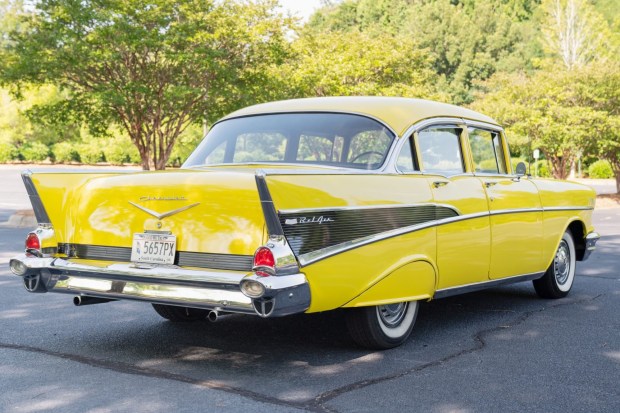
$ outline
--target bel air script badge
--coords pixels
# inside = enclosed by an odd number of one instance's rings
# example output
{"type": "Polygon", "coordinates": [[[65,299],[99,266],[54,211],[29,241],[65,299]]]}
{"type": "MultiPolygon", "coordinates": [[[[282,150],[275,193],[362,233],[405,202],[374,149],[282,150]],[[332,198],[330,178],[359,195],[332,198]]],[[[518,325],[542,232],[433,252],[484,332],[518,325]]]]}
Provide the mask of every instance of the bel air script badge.
{"type": "Polygon", "coordinates": [[[326,223],[335,222],[335,220],[329,217],[319,216],[320,217],[313,216],[311,217],[301,217],[297,218],[285,219],[285,225],[307,224],[314,223],[321,224],[326,223]]]}

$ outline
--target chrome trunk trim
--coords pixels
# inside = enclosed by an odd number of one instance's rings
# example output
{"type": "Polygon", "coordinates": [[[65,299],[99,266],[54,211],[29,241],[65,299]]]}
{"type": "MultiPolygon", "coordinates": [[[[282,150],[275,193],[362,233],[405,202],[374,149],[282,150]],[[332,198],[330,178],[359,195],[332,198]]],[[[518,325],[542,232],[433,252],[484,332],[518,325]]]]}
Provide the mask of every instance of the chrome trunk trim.
{"type": "Polygon", "coordinates": [[[29,170],[22,173],[22,179],[26,188],[30,201],[32,205],[36,220],[40,225],[45,224],[51,224],[50,219],[46,211],[36,188],[32,180],[32,171],[29,170]]]}
{"type": "MultiPolygon", "coordinates": [[[[215,269],[220,270],[251,271],[253,257],[249,255],[239,255],[195,252],[181,251],[177,251],[175,261],[178,266],[185,267],[194,267],[215,269]]],[[[72,258],[113,261],[122,262],[130,262],[131,252],[131,248],[127,247],[119,247],[83,244],[78,244],[60,243],[58,246],[58,252],[72,258]]]]}

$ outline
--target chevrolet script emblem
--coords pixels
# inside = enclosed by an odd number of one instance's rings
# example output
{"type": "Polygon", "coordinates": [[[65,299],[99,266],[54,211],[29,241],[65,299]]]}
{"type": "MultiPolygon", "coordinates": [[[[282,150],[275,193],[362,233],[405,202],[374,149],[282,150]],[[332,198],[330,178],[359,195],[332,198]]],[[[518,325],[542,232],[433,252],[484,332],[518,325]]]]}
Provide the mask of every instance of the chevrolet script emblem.
{"type": "Polygon", "coordinates": [[[180,208],[165,212],[161,213],[152,210],[132,202],[127,201],[132,205],[148,214],[153,216],[159,220],[173,215],[189,209],[196,206],[201,203],[196,203],[180,208]]]}

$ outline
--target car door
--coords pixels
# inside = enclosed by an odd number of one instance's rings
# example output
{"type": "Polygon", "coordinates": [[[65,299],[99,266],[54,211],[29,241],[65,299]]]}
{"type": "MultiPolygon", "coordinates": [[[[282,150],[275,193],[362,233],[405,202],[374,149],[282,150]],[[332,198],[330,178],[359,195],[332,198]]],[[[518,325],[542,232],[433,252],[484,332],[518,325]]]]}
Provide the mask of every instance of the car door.
{"type": "Polygon", "coordinates": [[[451,123],[429,124],[416,132],[403,148],[397,162],[397,167],[401,172],[417,174],[416,179],[425,179],[433,194],[433,201],[436,205],[450,207],[456,214],[451,217],[437,217],[437,255],[436,262],[439,272],[437,289],[441,290],[488,280],[490,257],[490,234],[487,197],[482,182],[467,172],[464,139],[465,126],[456,120],[451,123]],[[407,152],[413,153],[414,164],[408,167],[407,152]]]}
{"type": "Polygon", "coordinates": [[[468,127],[468,137],[473,161],[474,173],[485,189],[490,213],[491,239],[491,255],[489,275],[491,279],[496,279],[539,272],[544,265],[542,261],[542,221],[543,217],[540,199],[536,186],[526,177],[520,178],[512,175],[507,153],[507,146],[501,130],[495,130],[488,126],[478,125],[468,127]]]}

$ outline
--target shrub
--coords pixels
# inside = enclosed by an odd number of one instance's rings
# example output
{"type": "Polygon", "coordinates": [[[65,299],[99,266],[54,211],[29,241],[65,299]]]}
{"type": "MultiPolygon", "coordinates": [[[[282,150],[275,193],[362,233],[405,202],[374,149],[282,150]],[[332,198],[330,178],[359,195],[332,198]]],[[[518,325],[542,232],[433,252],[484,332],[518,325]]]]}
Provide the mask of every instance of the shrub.
{"type": "Polygon", "coordinates": [[[66,163],[80,160],[79,155],[76,149],[76,145],[68,142],[61,142],[53,145],[52,151],[55,161],[61,163],[66,163]]]}
{"type": "Polygon", "coordinates": [[[140,159],[137,148],[135,146],[128,137],[119,136],[107,141],[103,150],[106,161],[115,165],[121,165],[124,163],[130,162],[135,163],[133,160],[137,158],[139,164],[140,159]]]}
{"type": "Polygon", "coordinates": [[[21,148],[20,153],[25,161],[40,162],[46,160],[50,155],[50,151],[48,147],[44,144],[40,142],[33,142],[25,145],[21,148]]]}
{"type": "MultiPolygon", "coordinates": [[[[539,160],[538,162],[537,160],[538,170],[538,177],[545,178],[551,178],[552,174],[549,168],[548,162],[545,160],[539,160]]],[[[534,169],[535,165],[532,165],[532,169],[534,169]]],[[[532,175],[534,172],[534,170],[532,170],[532,175]]]]}
{"type": "Polygon", "coordinates": [[[11,144],[7,142],[0,142],[0,163],[5,163],[10,161],[16,158],[17,154],[17,149],[11,144]]]}
{"type": "Polygon", "coordinates": [[[590,178],[601,179],[613,178],[614,174],[611,166],[609,162],[605,160],[598,160],[590,165],[588,169],[588,173],[590,178]]]}
{"type": "Polygon", "coordinates": [[[77,151],[79,155],[80,159],[82,163],[91,164],[95,164],[104,160],[104,156],[102,151],[101,146],[97,141],[93,141],[89,143],[84,143],[77,146],[77,151]]]}
{"type": "Polygon", "coordinates": [[[129,160],[129,156],[126,149],[123,145],[119,145],[116,141],[113,140],[108,142],[105,146],[103,150],[106,161],[114,165],[121,165],[129,160]]]}

